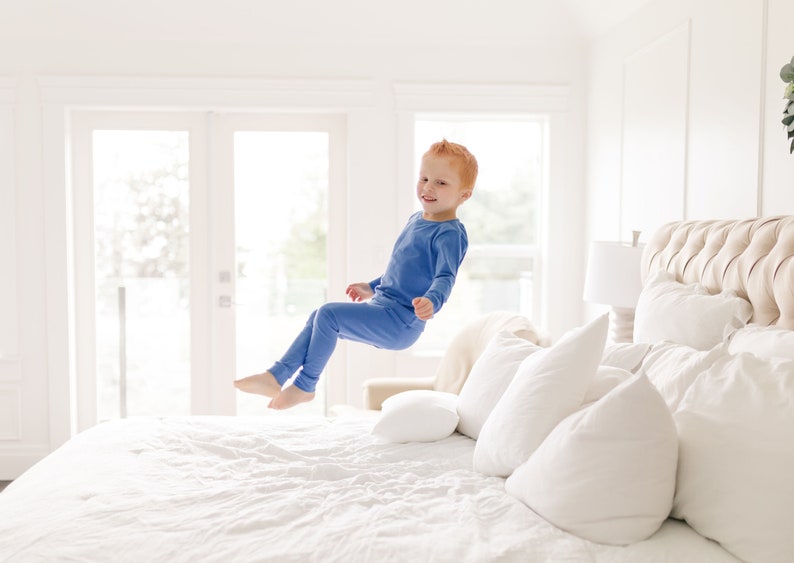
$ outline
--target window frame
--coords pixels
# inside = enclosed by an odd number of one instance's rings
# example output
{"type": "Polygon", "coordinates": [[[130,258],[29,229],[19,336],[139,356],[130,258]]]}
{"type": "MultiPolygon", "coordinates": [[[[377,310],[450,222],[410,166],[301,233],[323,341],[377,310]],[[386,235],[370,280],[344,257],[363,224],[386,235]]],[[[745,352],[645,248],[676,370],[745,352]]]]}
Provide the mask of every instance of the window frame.
{"type": "MultiPolygon", "coordinates": [[[[535,305],[532,322],[539,326],[551,328],[550,312],[559,306],[549,295],[550,279],[562,266],[557,262],[551,262],[551,251],[559,246],[551,242],[553,227],[560,222],[559,213],[551,213],[549,188],[552,182],[556,185],[565,180],[564,160],[561,153],[567,133],[570,89],[566,85],[459,84],[413,83],[406,82],[393,84],[393,90],[397,119],[397,178],[399,187],[415,185],[414,124],[417,118],[462,115],[503,119],[520,117],[546,119],[544,146],[546,150],[539,222],[539,238],[537,246],[539,254],[537,277],[541,288],[534,296],[535,305]]],[[[399,190],[396,209],[398,225],[402,225],[413,209],[413,190],[399,190]]],[[[424,351],[413,355],[427,355],[424,351]]]]}
{"type": "MultiPolygon", "coordinates": [[[[528,113],[523,114],[483,112],[412,112],[411,130],[415,132],[415,124],[420,121],[430,121],[471,123],[476,122],[534,123],[539,126],[541,135],[540,160],[540,189],[538,193],[537,212],[534,244],[478,244],[471,239],[467,255],[468,259],[487,255],[498,258],[527,258],[532,260],[533,289],[530,303],[520,302],[517,312],[536,319],[543,315],[544,275],[544,225],[549,155],[549,120],[548,116],[528,113]]],[[[414,353],[423,355],[443,353],[443,345],[438,342],[420,342],[411,349],[414,353]]],[[[415,147],[415,134],[411,140],[410,149],[413,155],[411,166],[413,173],[412,184],[415,184],[419,166],[416,155],[423,147],[415,147]]],[[[399,197],[408,201],[410,206],[409,214],[420,210],[413,191],[399,190],[399,197]]]]}

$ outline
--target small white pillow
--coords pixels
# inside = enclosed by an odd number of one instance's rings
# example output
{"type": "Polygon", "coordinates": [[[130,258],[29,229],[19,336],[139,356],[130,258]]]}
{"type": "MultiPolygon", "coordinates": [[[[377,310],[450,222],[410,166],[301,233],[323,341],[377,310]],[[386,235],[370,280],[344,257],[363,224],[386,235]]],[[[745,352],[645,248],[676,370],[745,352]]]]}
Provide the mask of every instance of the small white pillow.
{"type": "Polygon", "coordinates": [[[699,350],[707,350],[722,342],[725,334],[745,325],[753,312],[749,302],[739,297],[731,290],[725,290],[716,295],[710,295],[704,286],[697,284],[684,285],[676,281],[673,275],[660,270],[648,280],[640,295],[636,308],[634,326],[634,342],[655,343],[666,340],[689,346],[699,350]]]}
{"type": "Polygon", "coordinates": [[[741,560],[757,562],[794,561],[794,362],[787,360],[763,360],[748,354],[733,356],[729,363],[715,366],[700,375],[692,385],[674,415],[680,441],[677,489],[672,514],[675,518],[684,519],[699,533],[718,542],[741,560]]]}
{"type": "Polygon", "coordinates": [[[585,326],[569,331],[552,347],[533,353],[522,362],[517,373],[483,425],[474,450],[474,469],[489,475],[506,476],[527,459],[557,424],[565,417],[579,408],[596,371],[604,348],[608,327],[608,315],[603,315],[585,326]]]}
{"type": "Polygon", "coordinates": [[[772,327],[765,327],[753,325],[738,329],[731,337],[728,349],[730,354],[749,353],[761,358],[781,358],[794,360],[794,331],[772,327]]]}
{"type": "Polygon", "coordinates": [[[601,361],[601,365],[616,367],[626,370],[632,373],[636,373],[646,355],[651,348],[651,344],[647,343],[614,343],[606,346],[601,361]]]}
{"type": "Polygon", "coordinates": [[[716,362],[726,361],[729,356],[725,353],[724,346],[721,344],[707,351],[701,351],[687,346],[669,342],[662,342],[653,345],[643,361],[638,373],[643,373],[657,389],[668,404],[671,412],[675,411],[686,392],[697,376],[716,362]]]}
{"type": "Polygon", "coordinates": [[[457,406],[460,419],[458,426],[459,432],[476,440],[484,423],[513,378],[524,359],[543,348],[515,335],[508,331],[501,331],[493,337],[472,367],[471,371],[459,394],[457,406]]]}
{"type": "Polygon", "coordinates": [[[454,432],[458,422],[456,403],[457,394],[428,390],[409,390],[392,396],[383,401],[381,414],[371,433],[389,442],[428,442],[440,440],[449,436],[454,432]]]}
{"type": "Polygon", "coordinates": [[[557,527],[591,541],[617,545],[624,545],[643,540],[655,533],[668,516],[673,502],[678,447],[675,424],[665,403],[644,375],[634,375],[590,407],[572,415],[558,425],[525,463],[506,480],[506,491],[557,527]]]}
{"type": "Polygon", "coordinates": [[[583,406],[588,405],[602,398],[613,389],[631,377],[632,373],[625,369],[609,366],[602,365],[598,367],[593,379],[586,392],[582,402],[583,406]]]}

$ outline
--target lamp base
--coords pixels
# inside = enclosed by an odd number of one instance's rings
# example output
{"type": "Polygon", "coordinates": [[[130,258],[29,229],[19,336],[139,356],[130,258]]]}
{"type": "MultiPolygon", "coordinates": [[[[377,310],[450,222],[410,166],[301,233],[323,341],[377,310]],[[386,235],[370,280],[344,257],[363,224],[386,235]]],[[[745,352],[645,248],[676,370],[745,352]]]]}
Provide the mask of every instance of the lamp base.
{"type": "Polygon", "coordinates": [[[610,340],[614,343],[629,343],[633,341],[633,329],[635,314],[635,309],[614,307],[610,311],[610,340]]]}

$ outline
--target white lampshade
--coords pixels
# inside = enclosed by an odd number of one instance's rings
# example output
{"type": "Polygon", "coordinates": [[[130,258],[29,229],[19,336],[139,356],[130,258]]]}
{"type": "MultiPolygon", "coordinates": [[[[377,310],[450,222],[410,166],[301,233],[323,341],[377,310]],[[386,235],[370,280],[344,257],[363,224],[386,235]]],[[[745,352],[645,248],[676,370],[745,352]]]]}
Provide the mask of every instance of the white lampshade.
{"type": "Polygon", "coordinates": [[[630,245],[617,242],[592,242],[590,248],[583,296],[586,301],[596,303],[603,304],[622,309],[635,309],[642,287],[640,270],[643,247],[630,245]]]}
{"type": "Polygon", "coordinates": [[[593,242],[590,246],[590,255],[587,260],[587,272],[584,283],[584,300],[612,306],[612,312],[610,316],[611,338],[613,342],[631,342],[634,329],[634,311],[642,289],[642,280],[640,274],[640,263],[642,259],[642,246],[633,246],[617,242],[593,242]]]}

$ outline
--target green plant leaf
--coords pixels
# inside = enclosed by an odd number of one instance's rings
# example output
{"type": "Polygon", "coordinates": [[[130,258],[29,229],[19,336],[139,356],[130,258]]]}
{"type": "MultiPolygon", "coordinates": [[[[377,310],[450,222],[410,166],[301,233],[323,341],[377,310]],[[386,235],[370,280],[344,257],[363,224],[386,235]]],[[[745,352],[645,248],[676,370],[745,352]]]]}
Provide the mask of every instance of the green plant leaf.
{"type": "Polygon", "coordinates": [[[780,75],[781,79],[785,82],[794,82],[794,65],[791,63],[787,63],[782,67],[780,71],[780,75]]]}
{"type": "Polygon", "coordinates": [[[794,153],[794,140],[792,140],[790,147],[790,154],[794,153]]]}
{"type": "Polygon", "coordinates": [[[794,115],[788,115],[782,119],[782,123],[787,126],[789,126],[793,121],[794,123],[794,115]]]}

